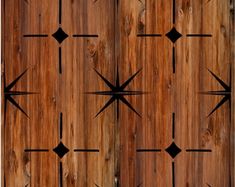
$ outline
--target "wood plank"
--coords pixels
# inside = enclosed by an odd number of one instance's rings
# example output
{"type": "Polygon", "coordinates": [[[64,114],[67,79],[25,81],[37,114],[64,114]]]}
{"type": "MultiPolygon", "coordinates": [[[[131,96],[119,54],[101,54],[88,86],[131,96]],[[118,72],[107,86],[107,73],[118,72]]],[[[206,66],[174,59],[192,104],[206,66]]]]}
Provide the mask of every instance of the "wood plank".
{"type": "Polygon", "coordinates": [[[6,85],[2,87],[2,117],[2,141],[3,185],[11,187],[20,186],[51,186],[88,187],[92,186],[115,187],[196,186],[234,186],[235,163],[234,158],[234,133],[235,129],[234,112],[234,76],[235,72],[234,61],[234,1],[204,0],[197,1],[187,0],[121,0],[110,1],[106,0],[70,0],[37,1],[23,0],[2,0],[2,45],[2,83],[6,77],[6,85]],[[97,116],[96,115],[112,96],[102,96],[92,92],[111,91],[98,72],[114,85],[117,84],[118,75],[121,84],[141,69],[123,90],[145,92],[140,94],[123,96],[127,101],[120,97],[119,91],[113,89],[115,101],[97,116]],[[231,96],[231,101],[228,100],[214,112],[208,116],[213,109],[224,97],[204,93],[223,89],[215,75],[233,89],[224,93],[231,96]],[[60,26],[69,37],[59,44],[52,35],[60,26]],[[63,158],[59,158],[53,150],[61,142],[70,150],[63,158]],[[174,142],[182,150],[174,159],[165,150],[174,142]],[[174,43],[165,35],[174,27],[182,36],[174,43]],[[9,100],[10,91],[19,91],[38,92],[36,94],[12,96],[13,100],[9,100]],[[3,89],[27,69],[25,73],[10,90],[3,89]],[[12,104],[15,100],[30,118],[12,104]],[[8,96],[7,107],[4,114],[4,102],[8,96]],[[35,152],[31,149],[43,149],[35,152]]]}

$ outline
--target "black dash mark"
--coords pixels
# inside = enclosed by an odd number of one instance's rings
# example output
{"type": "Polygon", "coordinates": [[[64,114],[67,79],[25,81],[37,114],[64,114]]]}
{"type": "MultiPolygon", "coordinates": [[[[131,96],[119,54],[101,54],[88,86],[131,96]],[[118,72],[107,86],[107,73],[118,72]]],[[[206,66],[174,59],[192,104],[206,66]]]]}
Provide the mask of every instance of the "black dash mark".
{"type": "Polygon", "coordinates": [[[63,23],[62,22],[62,0],[59,0],[59,24],[63,23]]]}
{"type": "Polygon", "coordinates": [[[161,152],[161,149],[138,149],[135,151],[140,152],[161,152]]]}
{"type": "Polygon", "coordinates": [[[161,37],[163,35],[159,34],[137,34],[137,37],[161,37]]]}
{"type": "Polygon", "coordinates": [[[74,34],[73,37],[98,37],[98,35],[97,35],[93,34],[95,35],[83,34],[74,34]]]}
{"type": "Polygon", "coordinates": [[[173,72],[175,75],[175,47],[173,47],[172,50],[172,60],[173,72]]]}
{"type": "Polygon", "coordinates": [[[27,34],[22,36],[26,37],[48,37],[48,35],[46,34],[27,34]]]}
{"type": "Polygon", "coordinates": [[[175,113],[172,113],[172,139],[175,139],[175,113]]]}
{"type": "Polygon", "coordinates": [[[212,152],[212,150],[208,149],[186,149],[186,152],[212,152]]]}
{"type": "Polygon", "coordinates": [[[173,11],[172,9],[173,13],[172,11],[173,17],[173,24],[175,24],[175,19],[176,21],[175,16],[176,18],[175,11],[175,0],[173,0],[173,11]]]}
{"type": "Polygon", "coordinates": [[[99,152],[99,150],[97,149],[74,149],[74,152],[99,152]]]}
{"type": "Polygon", "coordinates": [[[28,152],[49,152],[49,149],[26,149],[23,151],[28,152]]]}
{"type": "Polygon", "coordinates": [[[62,50],[60,46],[59,49],[59,73],[62,74],[62,50]]]}
{"type": "Polygon", "coordinates": [[[185,36],[190,37],[212,37],[212,35],[210,34],[188,34],[185,36]]]}
{"type": "Polygon", "coordinates": [[[172,187],[175,187],[175,164],[176,163],[172,162],[172,187]]]}
{"type": "Polygon", "coordinates": [[[62,139],[63,133],[63,113],[60,113],[60,121],[59,126],[60,124],[60,131],[59,129],[60,135],[60,139],[62,139]]]}
{"type": "Polygon", "coordinates": [[[63,169],[62,162],[60,162],[59,165],[59,184],[60,186],[58,187],[63,187],[63,169]]]}

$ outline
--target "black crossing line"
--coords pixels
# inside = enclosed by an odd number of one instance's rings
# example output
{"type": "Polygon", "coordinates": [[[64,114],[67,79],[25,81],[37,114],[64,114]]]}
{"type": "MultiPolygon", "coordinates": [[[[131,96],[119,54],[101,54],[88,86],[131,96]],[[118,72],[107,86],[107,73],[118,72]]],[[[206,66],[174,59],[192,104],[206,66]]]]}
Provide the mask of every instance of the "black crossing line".
{"type": "Polygon", "coordinates": [[[62,139],[63,135],[63,114],[61,111],[60,116],[59,124],[60,130],[59,128],[60,139],[62,139]]]}
{"type": "Polygon", "coordinates": [[[175,24],[176,17],[175,12],[176,5],[175,0],[173,0],[173,6],[172,10],[173,8],[172,12],[173,20],[173,24],[175,24]]]}
{"type": "Polygon", "coordinates": [[[172,162],[172,187],[175,187],[175,164],[176,163],[172,162]]]}
{"type": "Polygon", "coordinates": [[[48,34],[26,34],[22,36],[25,37],[37,37],[41,38],[44,37],[48,37],[48,34]]]}
{"type": "Polygon", "coordinates": [[[187,37],[212,37],[212,34],[186,34],[187,37]]]}
{"type": "Polygon", "coordinates": [[[77,37],[98,37],[98,35],[94,34],[73,34],[72,36],[76,38],[77,37]]]}
{"type": "Polygon", "coordinates": [[[161,152],[161,149],[138,149],[135,151],[140,152],[161,152]]]}
{"type": "Polygon", "coordinates": [[[212,152],[212,150],[210,149],[186,149],[186,152],[212,152]]]}
{"type": "Polygon", "coordinates": [[[175,113],[172,113],[172,138],[174,141],[175,137],[175,113]]]}
{"type": "Polygon", "coordinates": [[[137,34],[137,37],[162,37],[162,34],[137,34]]]}
{"type": "Polygon", "coordinates": [[[63,48],[59,47],[59,73],[62,74],[62,49],[63,48]]]}
{"type": "Polygon", "coordinates": [[[49,149],[26,149],[23,151],[28,152],[49,152],[49,149]]]}
{"type": "Polygon", "coordinates": [[[62,162],[59,162],[59,187],[63,187],[63,167],[62,162]]]}
{"type": "Polygon", "coordinates": [[[99,152],[99,150],[97,149],[74,149],[74,152],[99,152]]]}
{"type": "Polygon", "coordinates": [[[62,0],[59,0],[59,24],[63,23],[62,22],[62,0]]]}
{"type": "Polygon", "coordinates": [[[176,65],[175,54],[175,48],[173,45],[172,52],[172,59],[173,73],[175,74],[176,65]]]}

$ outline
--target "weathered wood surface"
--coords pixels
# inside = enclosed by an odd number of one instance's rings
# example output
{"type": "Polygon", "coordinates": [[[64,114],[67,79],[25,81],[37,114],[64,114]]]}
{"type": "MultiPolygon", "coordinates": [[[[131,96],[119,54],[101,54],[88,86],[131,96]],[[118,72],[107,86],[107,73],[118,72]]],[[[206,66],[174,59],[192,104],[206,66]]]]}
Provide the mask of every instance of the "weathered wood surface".
{"type": "Polygon", "coordinates": [[[202,187],[200,186],[225,187],[234,186],[235,167],[234,154],[235,147],[234,96],[235,69],[234,62],[234,0],[175,0],[175,27],[183,36],[173,44],[165,35],[173,26],[172,10],[173,6],[172,0],[86,0],[63,0],[61,26],[69,36],[61,45],[51,36],[59,27],[59,11],[58,0],[42,0],[38,1],[26,0],[2,0],[2,78],[5,74],[7,85],[28,68],[27,72],[11,90],[37,92],[38,94],[13,97],[28,114],[28,118],[7,101],[6,114],[4,118],[4,103],[5,95],[2,90],[2,127],[3,182],[7,187],[38,186],[59,187],[59,161],[63,163],[63,186],[76,187],[94,186],[111,187],[117,184],[122,187],[137,187],[172,186],[172,161],[175,165],[175,186],[202,187]],[[141,118],[120,101],[119,118],[117,118],[117,103],[113,103],[95,119],[96,114],[110,97],[84,94],[89,92],[109,89],[95,72],[93,67],[114,84],[118,66],[120,81],[121,84],[141,68],[143,69],[128,86],[126,90],[138,90],[148,92],[147,94],[134,96],[124,96],[141,115],[141,118]],[[221,100],[222,96],[215,96],[198,94],[202,91],[221,90],[222,88],[213,76],[208,72],[207,67],[229,85],[230,79],[229,72],[232,72],[231,82],[232,88],[230,109],[229,100],[211,115],[207,116],[216,104],[221,100]],[[63,112],[63,135],[61,140],[71,151],[61,159],[52,151],[60,142],[59,129],[59,115],[63,112]],[[175,134],[174,141],[183,151],[173,160],[165,150],[172,142],[172,116],[175,112],[175,134]],[[212,149],[211,153],[188,153],[185,149],[212,149]],[[48,34],[48,38],[24,38],[24,34],[48,34]],[[72,34],[98,34],[99,37],[73,38],[72,34]],[[59,73],[58,49],[60,45],[62,52],[62,74],[59,73]],[[73,149],[99,149],[99,152],[87,153],[74,152],[73,149]],[[33,153],[23,151],[30,148],[41,149],[49,149],[49,152],[33,153]],[[189,34],[210,33],[213,37],[185,37],[189,34]],[[172,46],[175,46],[176,68],[173,74],[172,59],[172,46]],[[161,152],[137,152],[136,149],[161,149],[161,152]],[[162,37],[137,37],[137,34],[158,34],[162,37]]]}

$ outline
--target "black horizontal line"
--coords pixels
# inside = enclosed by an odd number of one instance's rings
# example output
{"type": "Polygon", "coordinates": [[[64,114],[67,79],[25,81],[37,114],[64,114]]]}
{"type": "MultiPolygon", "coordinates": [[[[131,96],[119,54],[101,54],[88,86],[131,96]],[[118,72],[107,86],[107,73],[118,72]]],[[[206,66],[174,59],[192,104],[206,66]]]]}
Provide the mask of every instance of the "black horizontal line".
{"type": "Polygon", "coordinates": [[[190,37],[212,37],[212,35],[210,34],[188,34],[185,36],[190,37]]]}
{"type": "Polygon", "coordinates": [[[26,149],[23,151],[28,152],[48,152],[50,150],[46,149],[26,149]]]}
{"type": "Polygon", "coordinates": [[[137,91],[98,91],[96,92],[85,92],[85,94],[89,94],[100,95],[140,95],[147,94],[147,92],[137,91]]]}
{"type": "Polygon", "coordinates": [[[74,152],[99,152],[99,150],[97,149],[74,149],[74,152]]]}
{"type": "Polygon", "coordinates": [[[135,151],[140,152],[161,152],[161,149],[138,149],[135,151]]]}
{"type": "Polygon", "coordinates": [[[186,152],[212,152],[212,150],[208,149],[186,149],[186,152]]]}
{"type": "Polygon", "coordinates": [[[200,94],[209,95],[231,95],[231,92],[225,91],[208,91],[206,92],[199,92],[200,94]]]}
{"type": "Polygon", "coordinates": [[[163,35],[159,34],[137,34],[137,37],[161,37],[163,35]]]}
{"type": "Polygon", "coordinates": [[[84,34],[74,34],[73,37],[98,37],[98,35],[94,35],[84,34]]]}
{"type": "Polygon", "coordinates": [[[22,36],[26,37],[48,37],[48,35],[46,34],[29,34],[25,35],[22,36]]]}

